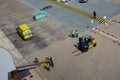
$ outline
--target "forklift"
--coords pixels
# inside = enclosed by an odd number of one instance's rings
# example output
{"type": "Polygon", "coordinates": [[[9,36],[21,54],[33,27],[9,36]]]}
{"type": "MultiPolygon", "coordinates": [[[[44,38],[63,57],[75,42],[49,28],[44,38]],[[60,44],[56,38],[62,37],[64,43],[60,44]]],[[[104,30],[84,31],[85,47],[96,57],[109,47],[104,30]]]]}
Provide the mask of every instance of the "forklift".
{"type": "Polygon", "coordinates": [[[97,45],[96,40],[95,38],[94,38],[90,35],[87,34],[79,38],[78,49],[82,51],[83,52],[87,52],[88,50],[89,49],[95,47],[97,45]]]}

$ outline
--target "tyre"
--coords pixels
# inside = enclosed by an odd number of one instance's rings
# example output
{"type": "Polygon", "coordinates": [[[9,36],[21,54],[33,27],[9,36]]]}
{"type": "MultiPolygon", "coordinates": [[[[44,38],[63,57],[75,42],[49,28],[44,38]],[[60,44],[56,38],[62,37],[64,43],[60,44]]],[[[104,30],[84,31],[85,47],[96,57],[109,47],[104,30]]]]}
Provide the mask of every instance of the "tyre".
{"type": "Polygon", "coordinates": [[[88,47],[86,48],[83,47],[81,50],[83,52],[87,52],[88,51],[88,47]]]}
{"type": "Polygon", "coordinates": [[[80,3],[84,3],[88,2],[88,0],[79,0],[80,3]]]}
{"type": "Polygon", "coordinates": [[[92,46],[95,47],[96,47],[97,43],[96,43],[92,46]]]}

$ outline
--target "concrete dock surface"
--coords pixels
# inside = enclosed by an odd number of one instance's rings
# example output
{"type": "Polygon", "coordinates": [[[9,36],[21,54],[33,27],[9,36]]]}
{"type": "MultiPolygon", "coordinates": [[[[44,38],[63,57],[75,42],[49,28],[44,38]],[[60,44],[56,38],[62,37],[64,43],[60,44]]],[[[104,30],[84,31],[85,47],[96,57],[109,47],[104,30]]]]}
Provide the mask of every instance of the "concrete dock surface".
{"type": "MultiPolygon", "coordinates": [[[[37,57],[40,61],[44,61],[47,56],[51,56],[53,59],[54,64],[54,68],[49,68],[51,69],[50,71],[46,71],[43,67],[38,67],[34,69],[30,69],[31,74],[32,72],[33,78],[29,80],[119,80],[120,78],[120,62],[119,64],[120,58],[120,44],[117,43],[113,41],[98,33],[94,32],[89,29],[87,31],[83,32],[79,32],[79,36],[86,35],[84,34],[89,34],[93,36],[97,41],[97,46],[94,48],[88,50],[88,52],[83,53],[74,46],[76,46],[78,42],[78,38],[72,38],[69,36],[71,33],[71,29],[66,28],[63,24],[49,17],[38,21],[34,21],[32,17],[33,17],[34,9],[33,9],[22,3],[18,0],[10,0],[12,1],[6,0],[1,0],[0,3],[1,4],[0,11],[0,46],[5,48],[10,52],[12,56],[16,66],[20,66],[28,64],[33,62],[33,60],[37,57]],[[16,30],[17,26],[22,23],[25,23],[29,25],[33,31],[34,35],[33,39],[26,41],[22,40],[16,32],[16,30]]],[[[119,26],[120,16],[119,14],[114,16],[109,19],[110,22],[106,25],[101,24],[95,27],[111,35],[113,35],[119,39],[120,39],[120,28],[119,26]]],[[[118,5],[119,5],[120,2],[116,0],[114,2],[111,0],[106,0],[104,1],[112,3],[118,5]]]]}

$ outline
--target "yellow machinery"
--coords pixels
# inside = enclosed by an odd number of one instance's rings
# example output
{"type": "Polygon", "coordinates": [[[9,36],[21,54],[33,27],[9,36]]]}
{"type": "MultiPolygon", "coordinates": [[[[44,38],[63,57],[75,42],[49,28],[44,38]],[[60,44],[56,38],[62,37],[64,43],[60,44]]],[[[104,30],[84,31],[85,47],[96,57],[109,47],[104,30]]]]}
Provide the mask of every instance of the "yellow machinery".
{"type": "Polygon", "coordinates": [[[87,52],[88,50],[89,49],[95,47],[97,44],[96,39],[89,35],[85,35],[79,38],[79,47],[78,45],[79,50],[81,50],[83,52],[87,52]]]}
{"type": "Polygon", "coordinates": [[[30,26],[29,28],[26,24],[22,24],[18,26],[17,31],[20,36],[24,39],[26,40],[27,39],[33,36],[32,33],[31,28],[30,30],[30,26]]]}
{"type": "Polygon", "coordinates": [[[46,60],[44,61],[39,62],[38,65],[42,67],[43,65],[44,67],[46,63],[50,62],[50,57],[46,57],[46,60]]]}
{"type": "Polygon", "coordinates": [[[94,38],[92,38],[90,45],[89,43],[89,48],[92,48],[96,46],[96,39],[94,38]]]}
{"type": "Polygon", "coordinates": [[[47,71],[50,71],[50,67],[52,67],[53,68],[54,67],[54,64],[52,60],[52,57],[46,57],[46,59],[44,61],[41,61],[39,62],[38,58],[35,58],[35,60],[34,61],[33,64],[23,65],[23,66],[16,67],[16,69],[12,75],[14,76],[15,75],[16,77],[14,77],[15,78],[15,80],[21,80],[22,77],[23,77],[24,74],[27,76],[29,75],[29,71],[27,70],[32,69],[37,67],[44,67],[47,71]],[[18,73],[18,74],[15,74],[18,73]],[[19,73],[20,73],[20,74],[19,73]],[[21,73],[22,73],[22,74],[21,73]],[[19,79],[20,78],[20,79],[19,79]]]}

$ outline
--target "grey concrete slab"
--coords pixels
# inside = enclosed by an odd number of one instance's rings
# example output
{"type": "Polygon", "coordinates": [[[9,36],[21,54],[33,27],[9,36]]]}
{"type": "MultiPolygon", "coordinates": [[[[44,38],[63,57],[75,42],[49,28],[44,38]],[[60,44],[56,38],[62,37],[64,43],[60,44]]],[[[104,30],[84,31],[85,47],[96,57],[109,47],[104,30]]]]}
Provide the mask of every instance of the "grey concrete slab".
{"type": "Polygon", "coordinates": [[[95,10],[98,15],[98,16],[103,17],[103,16],[107,16],[108,18],[111,17],[120,13],[120,6],[115,4],[106,2],[102,0],[88,0],[88,2],[86,3],[79,3],[78,0],[73,0],[67,3],[67,4],[72,6],[81,10],[83,10],[87,12],[93,14],[91,13],[95,10]]]}
{"type": "Polygon", "coordinates": [[[15,46],[20,52],[23,56],[29,55],[29,54],[44,48],[46,47],[54,41],[55,41],[55,39],[59,38],[59,35],[62,40],[65,37],[61,37],[60,34],[62,33],[59,33],[65,29],[64,26],[63,26],[59,24],[54,21],[55,22],[51,21],[49,23],[49,19],[43,19],[46,21],[38,21],[31,23],[26,24],[31,27],[29,28],[31,28],[33,33],[33,37],[29,40],[26,41],[21,38],[20,35],[17,34],[17,30],[16,29],[19,24],[17,24],[12,17],[13,16],[6,16],[5,18],[4,16],[6,23],[7,21],[7,26],[6,24],[3,28],[2,26],[2,30],[5,34],[15,46]],[[58,27],[55,26],[53,29],[53,25],[58,25],[58,27]],[[59,27],[60,26],[62,27],[59,27]]]}
{"type": "MultiPolygon", "coordinates": [[[[35,9],[39,10],[39,9],[49,5],[51,5],[54,7],[48,10],[44,10],[47,12],[48,12],[50,18],[51,18],[65,25],[66,27],[71,29],[72,28],[78,29],[81,32],[83,32],[89,29],[85,27],[90,26],[89,28],[93,28],[92,27],[100,24],[97,22],[95,22],[91,24],[91,19],[88,18],[82,15],[78,14],[74,12],[64,8],[58,5],[54,4],[51,3],[46,0],[20,0],[29,6],[33,7],[35,9]]],[[[110,3],[105,2],[101,0],[90,0],[86,3],[78,3],[78,0],[73,0],[71,1],[66,3],[66,4],[74,7],[87,12],[93,14],[91,13],[95,10],[98,16],[103,17],[103,16],[107,16],[108,18],[118,14],[120,13],[120,6],[110,3]]]]}
{"type": "MultiPolygon", "coordinates": [[[[48,18],[36,21],[33,18],[34,13],[32,8],[28,7],[22,3],[22,4],[18,1],[19,2],[15,2],[14,0],[10,3],[6,3],[6,1],[4,0],[0,1],[2,2],[1,5],[2,3],[0,10],[1,10],[0,15],[0,28],[5,34],[8,38],[14,45],[23,56],[29,55],[31,53],[37,51],[46,47],[51,43],[57,39],[61,38],[61,39],[65,38],[60,36],[62,30],[63,31],[64,27],[63,29],[64,26],[58,23],[53,20],[51,20],[48,18]],[[17,33],[16,27],[17,28],[19,24],[20,24],[24,23],[31,27],[31,28],[33,32],[33,38],[31,40],[25,41],[22,39],[21,38],[17,33]],[[62,27],[59,27],[60,26],[62,27]]],[[[39,10],[35,11],[35,12],[39,12],[37,11],[39,10]]]]}

